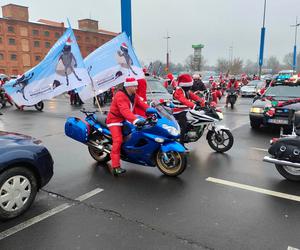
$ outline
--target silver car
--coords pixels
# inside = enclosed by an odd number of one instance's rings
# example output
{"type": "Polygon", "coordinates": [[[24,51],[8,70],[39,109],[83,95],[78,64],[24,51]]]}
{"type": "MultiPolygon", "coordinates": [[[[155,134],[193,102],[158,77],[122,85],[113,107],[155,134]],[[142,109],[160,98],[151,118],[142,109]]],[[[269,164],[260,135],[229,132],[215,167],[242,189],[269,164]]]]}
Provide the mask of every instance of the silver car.
{"type": "Polygon", "coordinates": [[[253,80],[255,81],[251,81],[246,85],[242,87],[241,86],[240,93],[242,97],[247,96],[254,96],[265,86],[265,82],[260,80],[253,80]]]}

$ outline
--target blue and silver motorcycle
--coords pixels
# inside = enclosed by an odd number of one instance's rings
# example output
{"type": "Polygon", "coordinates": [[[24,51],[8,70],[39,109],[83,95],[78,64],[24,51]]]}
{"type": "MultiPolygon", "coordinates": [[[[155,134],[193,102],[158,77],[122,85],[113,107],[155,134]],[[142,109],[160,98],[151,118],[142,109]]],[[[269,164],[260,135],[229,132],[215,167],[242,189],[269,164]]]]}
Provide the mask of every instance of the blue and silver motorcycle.
{"type": "MultiPolygon", "coordinates": [[[[168,176],[179,176],[185,169],[187,164],[186,155],[186,150],[177,140],[180,134],[180,128],[174,117],[162,106],[158,105],[156,109],[150,108],[146,111],[147,117],[145,124],[141,127],[137,127],[128,122],[123,122],[123,134],[124,138],[121,150],[121,159],[128,162],[153,167],[157,166],[162,173],[168,176]]],[[[65,134],[75,140],[87,144],[90,155],[98,162],[106,162],[110,160],[110,155],[112,143],[111,134],[106,124],[106,115],[102,114],[98,115],[95,111],[87,111],[83,109],[80,111],[86,115],[85,121],[74,117],[69,117],[65,124],[65,134]]]]}

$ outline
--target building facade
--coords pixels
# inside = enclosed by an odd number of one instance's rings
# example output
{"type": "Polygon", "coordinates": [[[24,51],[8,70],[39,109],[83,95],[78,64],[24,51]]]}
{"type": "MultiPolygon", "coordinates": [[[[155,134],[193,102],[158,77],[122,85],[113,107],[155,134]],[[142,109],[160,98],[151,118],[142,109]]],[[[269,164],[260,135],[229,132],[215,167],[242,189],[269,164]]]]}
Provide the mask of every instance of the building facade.
{"type": "MultiPolygon", "coordinates": [[[[66,30],[64,23],[60,23],[41,19],[36,22],[29,22],[28,7],[13,4],[2,6],[2,14],[3,18],[0,18],[0,73],[8,75],[16,75],[21,74],[32,68],[42,60],[50,49],[66,30]]],[[[79,29],[73,29],[83,57],[85,57],[97,48],[113,38],[119,34],[108,31],[98,29],[98,21],[90,19],[84,19],[82,20],[78,20],[79,29]]]]}

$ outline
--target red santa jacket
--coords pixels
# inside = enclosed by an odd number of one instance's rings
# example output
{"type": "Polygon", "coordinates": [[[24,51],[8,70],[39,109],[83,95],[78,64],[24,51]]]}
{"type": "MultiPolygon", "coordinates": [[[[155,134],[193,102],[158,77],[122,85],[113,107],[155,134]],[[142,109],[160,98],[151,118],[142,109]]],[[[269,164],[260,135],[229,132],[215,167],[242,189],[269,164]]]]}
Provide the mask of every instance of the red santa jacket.
{"type": "Polygon", "coordinates": [[[236,80],[233,84],[231,81],[227,84],[227,89],[234,88],[234,89],[238,89],[239,85],[239,84],[236,80]]]}
{"type": "Polygon", "coordinates": [[[129,97],[125,91],[121,90],[115,94],[115,95],[111,104],[110,110],[106,122],[108,127],[113,126],[122,126],[122,122],[126,120],[134,124],[137,120],[137,116],[133,113],[134,109],[139,106],[144,110],[146,110],[149,106],[140,99],[142,98],[137,95],[137,93],[134,97],[134,102],[132,103],[129,97]]]}
{"type": "Polygon", "coordinates": [[[138,86],[136,92],[136,94],[142,98],[143,98],[143,101],[146,101],[147,99],[146,92],[147,94],[147,84],[146,79],[142,78],[143,79],[138,79],[137,82],[138,82],[138,86]]]}
{"type": "Polygon", "coordinates": [[[174,98],[173,102],[175,107],[174,106],[173,112],[174,114],[179,113],[186,110],[190,108],[194,108],[196,104],[192,101],[195,101],[200,102],[200,105],[203,106],[205,105],[205,100],[196,95],[191,91],[188,92],[189,97],[187,97],[185,91],[180,87],[176,87],[175,91],[173,93],[173,98],[174,98]]]}

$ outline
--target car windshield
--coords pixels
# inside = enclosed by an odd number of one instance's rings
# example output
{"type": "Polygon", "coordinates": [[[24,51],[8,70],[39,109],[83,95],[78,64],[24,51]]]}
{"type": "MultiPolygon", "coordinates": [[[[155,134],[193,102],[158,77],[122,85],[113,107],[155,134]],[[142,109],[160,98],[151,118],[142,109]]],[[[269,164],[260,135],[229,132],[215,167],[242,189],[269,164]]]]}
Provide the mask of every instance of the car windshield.
{"type": "Polygon", "coordinates": [[[300,85],[296,85],[292,84],[294,85],[279,85],[268,88],[265,94],[266,97],[272,97],[275,99],[281,100],[285,100],[293,98],[299,98],[300,96],[300,85]]]}
{"type": "Polygon", "coordinates": [[[161,93],[163,94],[168,93],[166,89],[164,87],[162,82],[156,79],[147,79],[147,93],[161,93]]]}

